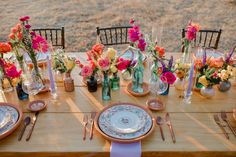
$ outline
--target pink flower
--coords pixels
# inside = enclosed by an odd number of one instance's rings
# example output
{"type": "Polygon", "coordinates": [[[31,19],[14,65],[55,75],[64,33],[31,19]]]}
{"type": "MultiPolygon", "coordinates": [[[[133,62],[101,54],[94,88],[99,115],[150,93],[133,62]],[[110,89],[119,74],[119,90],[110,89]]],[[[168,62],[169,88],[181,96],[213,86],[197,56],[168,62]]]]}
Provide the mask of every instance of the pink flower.
{"type": "Polygon", "coordinates": [[[135,27],[129,29],[128,34],[129,32],[129,37],[131,42],[135,42],[139,40],[140,32],[139,33],[139,28],[137,25],[137,28],[133,28],[135,27]]]}
{"type": "Polygon", "coordinates": [[[135,21],[132,17],[129,22],[131,25],[134,24],[135,21]]]}
{"type": "Polygon", "coordinates": [[[15,65],[13,64],[9,64],[11,65],[7,65],[5,69],[5,75],[13,79],[14,78],[20,77],[20,76],[22,72],[21,70],[19,71],[17,71],[17,69],[15,65]]]}
{"type": "Polygon", "coordinates": [[[26,29],[30,29],[31,27],[31,25],[27,24],[25,26],[26,29]]]}
{"type": "Polygon", "coordinates": [[[144,51],[146,46],[146,43],[144,39],[139,39],[138,44],[138,48],[142,51],[144,51]]]}
{"type": "Polygon", "coordinates": [[[30,32],[31,36],[34,37],[36,36],[36,33],[34,32],[30,32]]]}
{"type": "Polygon", "coordinates": [[[187,37],[186,35],[187,40],[191,41],[195,39],[196,38],[196,34],[199,30],[200,26],[199,28],[199,25],[195,24],[191,22],[190,22],[188,26],[187,27],[187,37]]]}
{"type": "Polygon", "coordinates": [[[80,73],[81,76],[86,77],[90,77],[92,75],[93,71],[92,67],[88,65],[84,65],[82,68],[82,69],[80,73]]]}
{"type": "Polygon", "coordinates": [[[119,58],[118,60],[117,69],[121,71],[127,69],[131,61],[129,60],[124,60],[123,58],[119,58]]]}
{"type": "Polygon", "coordinates": [[[20,17],[19,20],[23,22],[29,20],[31,18],[28,16],[23,16],[25,17],[20,17]]]}
{"type": "Polygon", "coordinates": [[[36,35],[32,40],[32,45],[33,43],[32,48],[38,51],[45,52],[49,51],[48,50],[48,44],[46,40],[42,37],[40,35],[36,35]]]}
{"type": "Polygon", "coordinates": [[[160,78],[162,78],[160,79],[164,82],[167,82],[169,84],[173,84],[175,82],[176,78],[174,74],[168,71],[164,73],[163,73],[160,78]]]}
{"type": "Polygon", "coordinates": [[[109,60],[108,58],[99,58],[98,60],[98,64],[103,71],[104,71],[108,70],[110,65],[109,60]]]}
{"type": "Polygon", "coordinates": [[[211,67],[217,68],[221,68],[223,66],[224,62],[223,58],[211,58],[209,62],[210,62],[209,65],[211,67]]]}

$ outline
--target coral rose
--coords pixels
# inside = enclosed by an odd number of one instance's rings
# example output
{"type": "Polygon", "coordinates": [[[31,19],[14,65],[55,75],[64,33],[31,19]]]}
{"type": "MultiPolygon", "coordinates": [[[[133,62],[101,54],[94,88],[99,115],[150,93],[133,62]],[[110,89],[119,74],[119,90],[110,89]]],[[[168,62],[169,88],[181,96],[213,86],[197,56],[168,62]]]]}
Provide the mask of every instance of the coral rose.
{"type": "Polygon", "coordinates": [[[99,66],[103,71],[107,71],[109,69],[110,63],[108,58],[99,58],[98,60],[98,64],[99,66]]]}
{"type": "Polygon", "coordinates": [[[86,65],[84,65],[80,73],[81,76],[86,77],[90,77],[92,75],[93,71],[94,70],[90,67],[92,66],[86,65]]]}
{"type": "Polygon", "coordinates": [[[93,52],[94,51],[99,55],[101,55],[103,51],[104,47],[104,45],[100,44],[95,44],[92,48],[93,52]]]}

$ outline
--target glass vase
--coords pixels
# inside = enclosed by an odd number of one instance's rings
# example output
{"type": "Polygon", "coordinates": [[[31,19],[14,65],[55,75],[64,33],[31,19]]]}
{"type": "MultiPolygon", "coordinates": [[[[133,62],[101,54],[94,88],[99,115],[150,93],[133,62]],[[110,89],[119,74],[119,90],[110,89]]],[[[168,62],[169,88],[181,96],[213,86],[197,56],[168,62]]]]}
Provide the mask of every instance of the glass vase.
{"type": "Polygon", "coordinates": [[[102,87],[102,99],[105,100],[110,100],[111,99],[111,95],[110,80],[109,79],[108,72],[104,72],[103,76],[102,87]]]}
{"type": "Polygon", "coordinates": [[[74,90],[74,81],[71,77],[71,76],[70,72],[67,72],[65,77],[64,80],[64,87],[66,92],[73,92],[74,90]]]}
{"type": "Polygon", "coordinates": [[[136,93],[143,93],[144,91],[144,89],[142,88],[143,82],[144,73],[143,75],[144,70],[144,67],[142,61],[142,55],[140,51],[139,50],[138,60],[137,64],[134,66],[132,85],[132,91],[136,93]]]}
{"type": "Polygon", "coordinates": [[[231,82],[229,81],[221,81],[217,87],[218,87],[219,91],[224,92],[228,91],[231,87],[231,82]]]}
{"type": "Polygon", "coordinates": [[[8,92],[12,92],[14,89],[11,81],[10,78],[8,78],[4,76],[3,77],[1,80],[2,87],[3,91],[7,93],[8,92]]]}
{"type": "Polygon", "coordinates": [[[207,98],[210,98],[214,96],[215,94],[215,90],[212,86],[206,87],[203,86],[200,91],[201,95],[207,98]]]}
{"type": "Polygon", "coordinates": [[[132,79],[132,74],[131,70],[128,70],[126,69],[122,71],[121,74],[122,78],[127,81],[132,79]]]}
{"type": "Polygon", "coordinates": [[[169,94],[169,90],[170,86],[168,83],[167,89],[162,93],[159,95],[168,95],[169,94]]]}
{"type": "Polygon", "coordinates": [[[174,84],[174,86],[177,90],[184,91],[185,87],[185,85],[184,78],[177,78],[174,84]]]}
{"type": "Polygon", "coordinates": [[[88,81],[87,79],[87,87],[89,92],[96,92],[97,90],[97,79],[93,76],[92,75],[88,81]]]}
{"type": "Polygon", "coordinates": [[[27,93],[26,94],[22,88],[22,83],[18,83],[16,87],[16,89],[17,95],[19,100],[26,100],[30,97],[29,96],[27,93]]]}
{"type": "Polygon", "coordinates": [[[118,90],[120,87],[120,78],[117,73],[114,73],[110,79],[111,83],[111,89],[114,90],[118,90]]]}

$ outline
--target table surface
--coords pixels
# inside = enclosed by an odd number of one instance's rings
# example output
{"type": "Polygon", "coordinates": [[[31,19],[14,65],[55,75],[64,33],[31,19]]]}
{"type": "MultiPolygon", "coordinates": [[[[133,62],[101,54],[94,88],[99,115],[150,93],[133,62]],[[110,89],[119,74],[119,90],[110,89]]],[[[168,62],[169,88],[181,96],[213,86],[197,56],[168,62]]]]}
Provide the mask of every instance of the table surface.
{"type": "MultiPolygon", "coordinates": [[[[53,100],[50,93],[39,94],[33,99],[44,99],[48,104],[48,108],[40,113],[30,141],[26,142],[24,134],[22,141],[18,142],[17,138],[23,125],[22,125],[12,134],[6,138],[0,141],[0,156],[30,156],[38,157],[59,156],[102,157],[109,157],[110,142],[106,140],[97,132],[95,132],[94,139],[83,141],[82,123],[83,115],[87,113],[90,117],[90,112],[95,111],[100,111],[103,107],[116,102],[131,102],[145,107],[147,99],[156,96],[151,94],[144,97],[135,97],[126,92],[126,88],[127,82],[122,81],[120,90],[116,91],[112,91],[112,99],[109,101],[103,101],[101,97],[101,87],[99,87],[97,92],[93,93],[88,92],[87,88],[78,74],[77,67],[72,73],[75,83],[75,92],[65,92],[62,83],[58,83],[57,91],[59,96],[57,100],[53,100]]],[[[230,141],[225,138],[221,130],[215,123],[213,119],[213,114],[216,114],[223,110],[227,111],[232,125],[236,127],[236,122],[233,121],[232,112],[233,108],[236,108],[236,88],[232,87],[229,92],[223,93],[216,91],[216,95],[211,99],[207,99],[203,97],[197,92],[193,92],[192,103],[187,105],[179,98],[180,92],[171,86],[169,95],[165,96],[159,96],[166,106],[165,110],[161,112],[152,112],[153,117],[162,116],[168,111],[171,117],[173,126],[176,136],[176,144],[173,144],[167,125],[163,126],[166,141],[162,141],[159,128],[157,126],[152,134],[142,141],[142,157],[169,156],[181,156],[185,155],[192,156],[236,156],[236,139],[227,127],[226,129],[230,137],[230,141]]],[[[29,101],[22,101],[18,100],[15,92],[1,94],[1,101],[7,102],[15,104],[19,104],[23,111],[25,116],[29,115],[33,117],[33,113],[28,112],[26,108],[29,101]]],[[[84,53],[72,53],[84,62],[86,57],[84,53]]],[[[170,53],[177,59],[181,54],[179,53],[170,53]]]]}

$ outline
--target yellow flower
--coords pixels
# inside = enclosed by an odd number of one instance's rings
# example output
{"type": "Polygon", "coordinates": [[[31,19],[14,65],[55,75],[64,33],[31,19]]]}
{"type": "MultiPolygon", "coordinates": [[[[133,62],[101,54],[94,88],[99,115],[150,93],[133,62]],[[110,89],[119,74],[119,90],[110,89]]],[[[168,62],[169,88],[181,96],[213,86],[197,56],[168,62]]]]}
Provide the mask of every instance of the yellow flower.
{"type": "Polygon", "coordinates": [[[111,60],[115,58],[117,51],[116,50],[112,48],[108,48],[107,52],[107,56],[109,60],[111,60]]]}
{"type": "Polygon", "coordinates": [[[203,76],[201,76],[198,81],[199,81],[199,84],[200,82],[203,86],[207,87],[209,84],[207,80],[206,79],[205,75],[203,76]]]}
{"type": "Polygon", "coordinates": [[[112,65],[110,69],[112,73],[116,73],[118,71],[116,67],[117,66],[112,65]]]}
{"type": "Polygon", "coordinates": [[[67,57],[66,56],[64,60],[65,64],[65,65],[67,69],[67,71],[70,71],[74,68],[75,64],[75,60],[67,57]]]}

